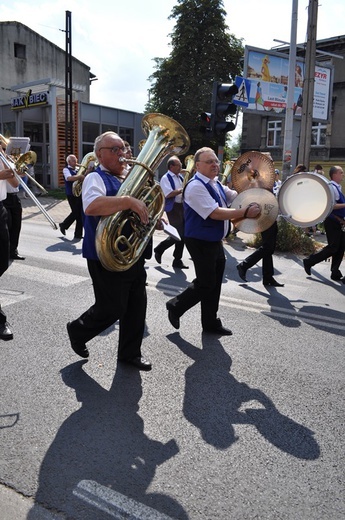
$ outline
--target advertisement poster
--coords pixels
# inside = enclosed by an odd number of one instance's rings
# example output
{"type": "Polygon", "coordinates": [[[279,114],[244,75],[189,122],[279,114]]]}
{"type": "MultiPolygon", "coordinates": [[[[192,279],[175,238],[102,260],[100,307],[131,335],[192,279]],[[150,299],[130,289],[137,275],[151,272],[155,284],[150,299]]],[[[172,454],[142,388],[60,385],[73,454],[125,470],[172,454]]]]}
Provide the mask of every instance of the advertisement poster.
{"type": "MultiPolygon", "coordinates": [[[[246,47],[245,66],[244,74],[246,89],[246,101],[245,108],[259,112],[268,112],[272,114],[283,114],[286,110],[287,87],[288,83],[289,60],[287,56],[278,55],[269,51],[258,49],[253,49],[246,47]]],[[[313,116],[313,120],[327,121],[329,112],[329,103],[331,92],[331,83],[332,69],[329,67],[324,67],[317,65],[315,69],[314,99],[313,116]]],[[[304,61],[296,60],[294,83],[294,99],[293,110],[296,117],[301,116],[303,103],[304,69],[304,61]]]]}

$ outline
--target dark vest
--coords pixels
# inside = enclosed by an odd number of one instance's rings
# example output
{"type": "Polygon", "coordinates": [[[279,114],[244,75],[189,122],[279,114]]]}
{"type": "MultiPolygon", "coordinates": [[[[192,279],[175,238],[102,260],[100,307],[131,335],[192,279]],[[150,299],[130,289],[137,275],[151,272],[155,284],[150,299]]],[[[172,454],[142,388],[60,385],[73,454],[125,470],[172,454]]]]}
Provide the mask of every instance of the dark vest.
{"type": "MultiPolygon", "coordinates": [[[[221,241],[224,236],[224,222],[221,220],[215,220],[210,218],[204,219],[196,212],[184,201],[185,223],[185,237],[190,238],[194,238],[202,240],[214,242],[221,241]]],[[[222,207],[221,199],[218,193],[214,190],[210,184],[205,182],[196,176],[194,176],[188,183],[197,182],[198,181],[202,183],[219,206],[222,207]]],[[[221,195],[226,203],[226,197],[222,186],[218,181],[218,185],[221,195]]]]}
{"type": "MultiPolygon", "coordinates": [[[[84,215],[84,227],[85,231],[83,243],[83,257],[94,260],[98,260],[95,243],[96,230],[100,217],[94,216],[84,215]]],[[[94,171],[101,176],[106,188],[106,196],[112,196],[116,195],[122,183],[115,177],[104,171],[98,168],[94,171]]]]}
{"type": "MultiPolygon", "coordinates": [[[[329,216],[334,219],[333,215],[335,215],[343,219],[345,218],[345,208],[343,208],[339,209],[333,210],[329,216]]],[[[339,194],[339,199],[338,197],[337,203],[345,203],[345,196],[340,190],[333,182],[332,184],[337,190],[339,194]]]]}
{"type": "MultiPolygon", "coordinates": [[[[170,197],[165,199],[165,211],[168,212],[172,210],[175,202],[175,197],[170,197]]],[[[173,177],[170,173],[167,173],[167,177],[171,185],[173,191],[174,190],[176,189],[175,183],[173,177]]],[[[183,176],[179,174],[180,179],[183,181],[183,176]]]]}
{"type": "MultiPolygon", "coordinates": [[[[68,196],[72,196],[73,194],[72,190],[73,182],[69,181],[65,181],[67,180],[64,178],[66,194],[68,196]]],[[[73,167],[67,166],[67,168],[72,176],[73,176],[77,175],[77,171],[72,168],[73,167]]]]}
{"type": "MultiPolygon", "coordinates": [[[[84,231],[85,229],[83,245],[83,257],[94,260],[99,260],[96,250],[95,239],[97,226],[101,217],[97,216],[89,216],[84,214],[84,231]]],[[[106,196],[114,196],[118,193],[121,183],[116,177],[102,170],[99,167],[94,171],[101,176],[106,188],[106,196]]],[[[148,244],[143,253],[143,258],[147,259],[152,256],[152,238],[149,239],[148,244]]],[[[125,235],[126,233],[126,225],[131,226],[127,222],[123,229],[125,235]]],[[[130,234],[130,229],[128,234],[130,234]]]]}

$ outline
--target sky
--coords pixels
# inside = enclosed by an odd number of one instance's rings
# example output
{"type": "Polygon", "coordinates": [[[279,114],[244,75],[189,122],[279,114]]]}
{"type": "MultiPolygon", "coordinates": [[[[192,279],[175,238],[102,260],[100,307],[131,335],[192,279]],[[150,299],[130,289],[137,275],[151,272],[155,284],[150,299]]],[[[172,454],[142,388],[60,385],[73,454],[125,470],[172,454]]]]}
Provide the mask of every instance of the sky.
{"type": "MultiPolygon", "coordinates": [[[[148,99],[149,77],[155,70],[154,57],[164,58],[170,55],[170,35],[173,30],[175,20],[169,20],[173,7],[178,4],[177,0],[128,0],[128,5],[126,1],[108,0],[58,0],[54,2],[41,0],[30,1],[15,1],[9,2],[1,2],[0,21],[18,21],[65,50],[66,11],[71,11],[72,55],[79,60],[90,67],[91,71],[98,79],[91,84],[90,103],[138,112],[142,112],[148,99]]],[[[291,30],[292,0],[246,0],[240,2],[233,0],[223,0],[223,6],[227,13],[226,22],[231,33],[244,40],[242,44],[268,50],[279,45],[274,39],[289,42],[291,30]]],[[[317,40],[345,34],[345,0],[319,0],[317,31],[317,40]]],[[[308,0],[296,0],[298,6],[297,43],[304,43],[306,39],[308,16],[308,0]]]]}

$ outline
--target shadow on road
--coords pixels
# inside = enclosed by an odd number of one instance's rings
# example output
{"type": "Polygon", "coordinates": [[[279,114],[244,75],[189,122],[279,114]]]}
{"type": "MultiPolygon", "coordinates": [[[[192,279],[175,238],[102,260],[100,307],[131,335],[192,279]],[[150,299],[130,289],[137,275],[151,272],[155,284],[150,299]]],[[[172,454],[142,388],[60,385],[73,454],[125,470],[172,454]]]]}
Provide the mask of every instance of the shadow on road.
{"type": "MultiPolygon", "coordinates": [[[[170,517],[184,520],[188,518],[184,510],[173,498],[161,493],[150,493],[146,492],[155,474],[156,467],[178,454],[179,449],[174,439],[165,444],[148,438],[144,433],[144,423],[138,412],[140,399],[142,395],[141,375],[136,369],[118,365],[111,389],[105,390],[83,370],[84,361],[80,361],[61,369],[61,375],[64,383],[75,390],[77,399],[82,406],[62,424],[41,465],[38,490],[35,499],[36,503],[65,513],[70,518],[94,520],[131,517],[127,509],[139,507],[139,512],[143,509],[159,511],[162,518],[170,517]]],[[[28,515],[28,519],[36,520],[35,506],[28,515]]]]}
{"type": "Polygon", "coordinates": [[[184,414],[187,420],[200,430],[203,439],[209,444],[220,450],[225,450],[240,438],[235,436],[234,424],[245,424],[255,427],[266,440],[279,449],[299,459],[314,460],[320,456],[320,450],[311,430],[279,412],[272,401],[261,390],[250,388],[247,384],[237,381],[230,371],[232,362],[230,357],[226,352],[218,339],[203,333],[202,342],[202,348],[197,348],[190,343],[182,339],[178,333],[173,333],[167,337],[173,343],[194,362],[185,372],[185,391],[183,409],[184,414]]]}

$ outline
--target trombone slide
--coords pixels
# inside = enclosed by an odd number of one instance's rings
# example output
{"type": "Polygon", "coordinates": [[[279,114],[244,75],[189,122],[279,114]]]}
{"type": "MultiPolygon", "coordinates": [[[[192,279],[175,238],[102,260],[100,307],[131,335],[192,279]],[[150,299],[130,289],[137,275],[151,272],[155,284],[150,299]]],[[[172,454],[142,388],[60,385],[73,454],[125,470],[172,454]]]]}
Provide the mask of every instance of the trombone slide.
{"type": "Polygon", "coordinates": [[[57,230],[58,226],[42,205],[28,187],[23,180],[16,171],[15,167],[12,162],[11,163],[1,151],[0,153],[0,158],[6,167],[12,170],[14,175],[25,191],[30,197],[49,222],[53,228],[53,229],[57,230]]]}

